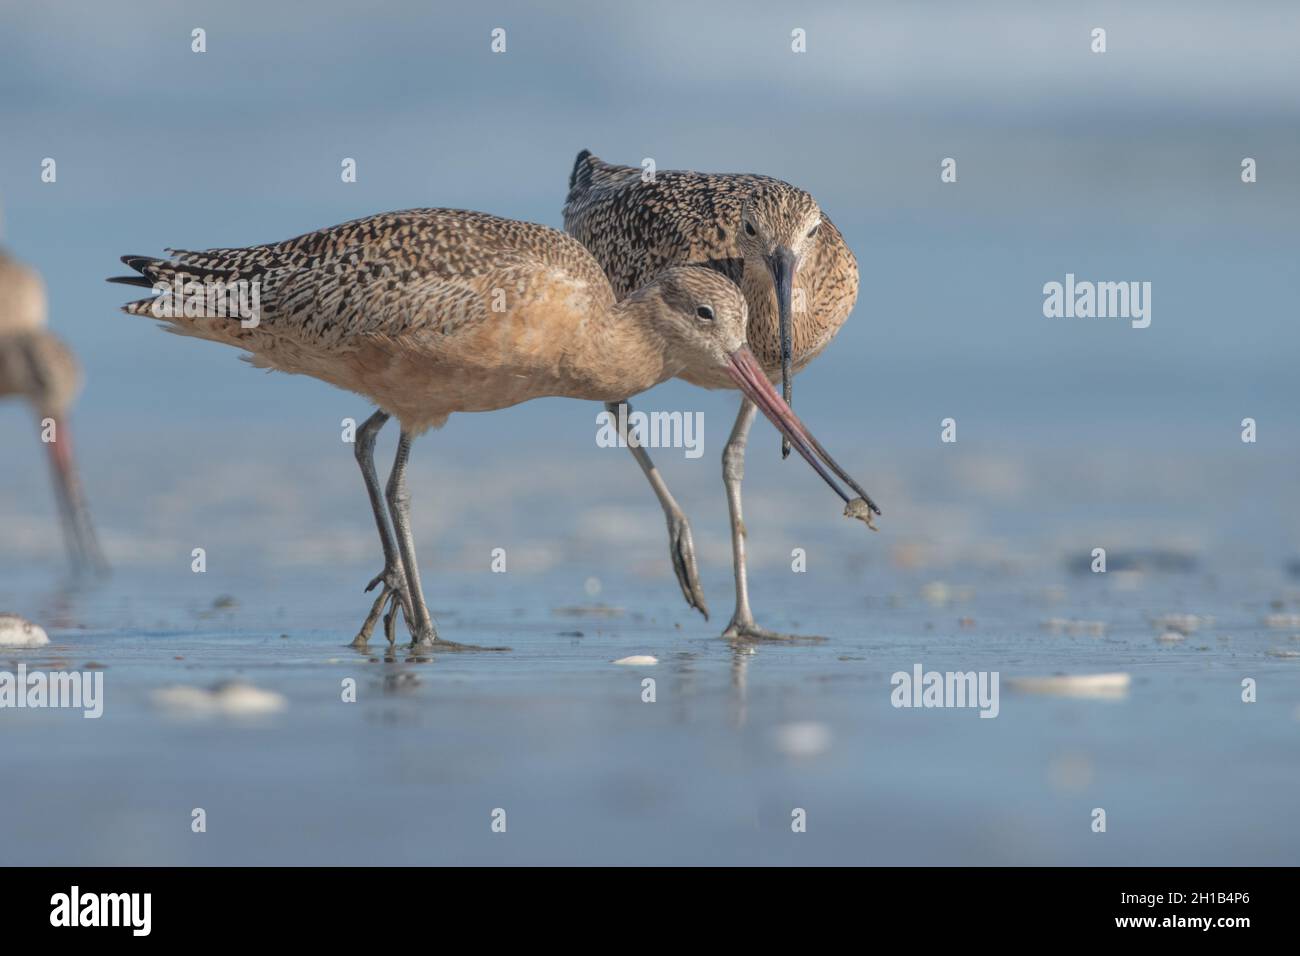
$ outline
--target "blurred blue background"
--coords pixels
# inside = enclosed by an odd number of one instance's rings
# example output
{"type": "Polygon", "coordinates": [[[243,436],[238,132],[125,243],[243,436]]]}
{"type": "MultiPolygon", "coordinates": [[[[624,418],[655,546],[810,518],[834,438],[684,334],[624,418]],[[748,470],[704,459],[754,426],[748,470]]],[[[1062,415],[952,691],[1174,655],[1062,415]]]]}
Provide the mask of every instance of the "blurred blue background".
{"type": "MultiPolygon", "coordinates": [[[[1000,499],[1039,524],[1093,492],[1102,508],[1121,508],[1125,488],[1146,480],[1155,510],[1174,483],[1185,493],[1167,533],[1226,510],[1232,528],[1258,517],[1250,532],[1271,563],[1290,552],[1300,527],[1284,483],[1294,477],[1297,251],[1300,150],[1300,10],[1294,4],[905,4],[663,3],[622,8],[584,2],[544,11],[527,4],[139,2],[127,10],[90,2],[0,7],[0,189],[6,246],[46,274],[54,324],[84,358],[89,384],[76,416],[90,493],[121,556],[146,545],[125,539],[166,492],[198,508],[212,470],[243,456],[282,466],[292,484],[336,460],[341,502],[357,496],[351,462],[338,444],[339,420],[368,413],[363,401],[316,382],[247,370],[228,349],[172,338],[117,312],[127,291],[104,283],[121,254],[273,241],[376,211],[426,205],[474,208],[558,226],[572,159],[585,146],[611,162],[774,174],[809,189],[843,230],[861,265],[862,287],[855,313],[832,347],[799,381],[795,404],[833,452],[855,465],[885,506],[894,534],[916,532],[941,497],[978,505],[965,472],[979,454],[1014,472],[1000,499]],[[1070,272],[1082,279],[1151,281],[1154,321],[1143,331],[1117,320],[1044,319],[1042,286],[1070,272]],[[1030,466],[1047,454],[1061,455],[1066,470],[1049,480],[1030,466]],[[938,446],[940,419],[958,419],[959,445],[938,446]],[[1239,421],[1257,418],[1261,443],[1242,446],[1239,421]],[[958,160],[958,183],[939,183],[942,158],[958,160]],[[1259,182],[1241,183],[1240,161],[1256,158],[1259,182]],[[40,161],[57,159],[58,183],[40,182],[40,161]],[[1107,29],[1108,52],[1090,52],[1092,28],[1107,29]],[[340,182],[342,158],[357,159],[358,182],[340,182]],[[190,52],[192,28],[207,30],[207,53],[190,52]],[[507,53],[490,52],[490,31],[507,30],[507,53]],[[794,27],[807,31],[807,53],[790,52],[794,27]]],[[[491,415],[461,416],[418,447],[423,467],[532,460],[583,464],[626,484],[637,507],[654,505],[623,453],[594,448],[594,409],[557,399],[491,415]]],[[[704,409],[708,439],[700,461],[663,454],[670,482],[698,484],[721,535],[717,461],[736,399],[671,382],[641,400],[644,407],[704,409]]],[[[24,517],[45,493],[36,451],[22,446],[27,413],[12,404],[0,411],[4,442],[33,467],[7,463],[0,505],[26,533],[21,549],[45,548],[43,532],[24,517]]],[[[764,456],[776,439],[760,424],[750,481],[830,508],[803,464],[764,456]]],[[[347,528],[365,529],[367,513],[348,509],[347,528]]]]}

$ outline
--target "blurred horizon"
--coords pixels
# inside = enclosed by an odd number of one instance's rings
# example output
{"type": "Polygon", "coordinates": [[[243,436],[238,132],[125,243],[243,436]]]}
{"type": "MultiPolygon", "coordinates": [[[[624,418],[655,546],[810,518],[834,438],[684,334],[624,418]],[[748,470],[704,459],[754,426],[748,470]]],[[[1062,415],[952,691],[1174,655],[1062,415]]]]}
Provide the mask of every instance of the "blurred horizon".
{"type": "MultiPolygon", "coordinates": [[[[772,174],[809,189],[845,234],[863,274],[857,309],[835,342],[796,382],[795,407],[835,455],[885,487],[927,489],[906,498],[890,534],[925,534],[925,496],[978,511],[987,504],[961,477],[984,466],[1018,475],[996,499],[1010,516],[1023,507],[1049,527],[1062,495],[1086,501],[1100,460],[1114,463],[1096,521],[1130,508],[1117,475],[1173,474],[1171,498],[1262,534],[1271,560],[1297,548],[1300,516],[1286,491],[1295,478],[1296,254],[1300,156],[1300,8],[1287,4],[1092,3],[1061,10],[1034,4],[828,4],[813,12],[769,2],[617,9],[581,2],[560,10],[387,2],[367,6],[138,3],[132,16],[90,2],[40,6],[0,3],[0,243],[46,276],[53,329],[74,345],[88,382],[73,418],[85,481],[101,524],[124,540],[144,501],[181,492],[154,482],[183,475],[182,461],[200,475],[259,460],[275,482],[328,466],[362,545],[372,546],[352,457],[338,441],[340,419],[368,414],[365,401],[309,379],[253,372],[230,349],[169,337],[117,310],[131,293],[105,283],[123,254],[273,241],[382,210],[427,206],[467,207],[558,226],[573,156],[586,147],[611,162],[772,174]],[[1152,327],[1136,331],[1120,320],[1044,319],[1041,286],[1069,274],[1096,280],[1153,283],[1152,327]],[[958,445],[938,445],[941,418],[958,419],[958,445]],[[1241,418],[1259,421],[1259,445],[1239,442],[1241,418]],[[1107,29],[1107,53],[1089,52],[1091,28],[1107,29]],[[940,184],[939,162],[957,159],[958,182],[940,184]],[[790,30],[807,30],[807,54],[790,53],[790,30]],[[58,183],[40,182],[42,158],[57,159],[58,183]],[[342,158],[358,160],[358,182],[340,182],[342,158]],[[490,30],[507,30],[507,53],[490,53],[490,30]],[[1257,160],[1259,182],[1241,183],[1240,161],[1257,160]],[[192,28],[206,29],[208,53],[190,52],[192,28]],[[1244,453],[1264,474],[1233,472],[1244,453]]],[[[492,415],[459,416],[418,443],[412,475],[491,466],[519,477],[557,461],[618,483],[662,548],[657,507],[626,452],[595,448],[595,405],[550,399],[492,415]]],[[[717,462],[738,398],[670,382],[640,397],[637,407],[704,410],[707,444],[688,481],[709,494],[686,508],[697,522],[724,519],[717,462]]],[[[55,527],[27,411],[10,402],[0,409],[0,439],[7,443],[0,511],[10,528],[35,505],[55,527]]],[[[779,462],[770,426],[755,428],[748,480],[788,506],[797,497],[833,520],[824,490],[801,462],[779,462]]],[[[1162,534],[1200,527],[1201,515],[1168,509],[1162,534]]],[[[657,453],[674,488],[687,482],[677,451],[657,453]]],[[[209,488],[187,504],[200,522],[223,491],[209,488]]],[[[417,502],[417,521],[432,521],[437,502],[417,502]]]]}

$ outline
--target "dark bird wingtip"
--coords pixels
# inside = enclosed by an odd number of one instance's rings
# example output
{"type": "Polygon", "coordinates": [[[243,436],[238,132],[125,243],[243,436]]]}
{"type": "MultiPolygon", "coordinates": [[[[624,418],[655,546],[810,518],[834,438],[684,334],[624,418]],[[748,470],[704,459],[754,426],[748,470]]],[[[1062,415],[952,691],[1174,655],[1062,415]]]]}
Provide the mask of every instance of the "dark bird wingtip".
{"type": "Polygon", "coordinates": [[[577,185],[582,171],[588,160],[594,158],[592,151],[584,148],[576,156],[571,172],[569,180],[569,186],[570,190],[574,189],[577,185]]]}
{"type": "Polygon", "coordinates": [[[143,272],[144,269],[159,261],[156,257],[141,255],[125,255],[119,258],[121,262],[137,272],[143,272]]]}

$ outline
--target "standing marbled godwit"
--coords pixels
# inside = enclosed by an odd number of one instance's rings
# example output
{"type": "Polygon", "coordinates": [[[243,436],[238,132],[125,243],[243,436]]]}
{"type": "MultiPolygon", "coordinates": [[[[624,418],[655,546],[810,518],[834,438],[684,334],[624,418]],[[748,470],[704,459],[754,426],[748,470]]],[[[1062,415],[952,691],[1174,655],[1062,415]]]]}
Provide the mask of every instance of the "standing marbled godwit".
{"type": "MultiPolygon", "coordinates": [[[[785,402],[791,401],[791,377],[821,353],[846,320],[854,305],[859,281],[856,261],[841,235],[807,192],[773,178],[748,174],[708,174],[686,171],[658,171],[652,180],[643,180],[642,169],[608,164],[583,149],[574,163],[564,210],[565,230],[581,241],[599,261],[619,298],[649,281],[664,268],[692,264],[706,266],[728,276],[742,289],[749,311],[749,343],[768,376],[782,378],[785,402]]],[[[741,487],[747,438],[755,416],[755,405],[746,397],[724,450],[723,469],[730,516],[737,604],[725,636],[760,638],[786,638],[756,625],[748,599],[741,487]]],[[[688,604],[709,616],[699,581],[689,523],[644,449],[632,449],[659,498],[667,517],[674,569],[688,604]]],[[[851,486],[870,506],[865,518],[880,511],[860,487],[851,486]]],[[[698,384],[709,384],[686,374],[681,377],[698,384]]]]}
{"type": "Polygon", "coordinates": [[[72,454],[67,415],[81,386],[80,368],[68,347],[46,329],[47,307],[44,286],[37,272],[0,252],[0,397],[21,396],[29,402],[43,426],[66,544],[76,571],[106,569],[80,487],[72,454]]]}
{"type": "Polygon", "coordinates": [[[578,241],[547,227],[461,210],[427,209],[375,215],[275,244],[194,252],[173,250],[171,260],[127,256],[122,259],[140,275],[112,280],[156,289],[159,296],[127,304],[125,312],[165,319],[169,330],[243,348],[256,366],[313,376],[366,397],[380,407],[359,432],[356,450],[384,550],[386,567],[372,583],[384,586],[354,643],[364,644],[385,604],[392,604],[384,621],[391,642],[396,608],[401,606],[415,645],[458,646],[440,639],[422,593],[411,530],[405,472],[413,439],[457,412],[494,410],[548,395],[611,402],[680,374],[737,385],[763,410],[843,499],[851,502],[828,471],[850,481],[778,397],[745,343],[746,305],[736,285],[708,269],[666,269],[656,280],[618,302],[599,265],[578,241]],[[261,307],[256,325],[204,312],[202,289],[257,282],[261,307]],[[386,493],[381,494],[372,459],[375,435],[391,414],[398,418],[402,430],[386,493]]]}

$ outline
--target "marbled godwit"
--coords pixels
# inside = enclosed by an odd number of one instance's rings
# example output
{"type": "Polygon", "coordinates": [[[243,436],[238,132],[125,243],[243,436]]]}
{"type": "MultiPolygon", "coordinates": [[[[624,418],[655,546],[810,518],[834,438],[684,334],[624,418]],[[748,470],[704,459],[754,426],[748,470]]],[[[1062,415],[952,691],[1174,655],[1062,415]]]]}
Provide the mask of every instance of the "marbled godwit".
{"type": "MultiPolygon", "coordinates": [[[[731,278],[741,288],[749,308],[749,343],[768,376],[782,378],[785,402],[791,399],[791,378],[823,350],[845,322],[855,302],[858,286],[857,262],[837,229],[808,193],[782,181],[759,175],[659,171],[651,181],[642,180],[642,169],[605,163],[584,149],[575,160],[564,210],[564,227],[595,255],[619,298],[644,284],[665,268],[690,264],[707,266],[731,278]]],[[[747,438],[755,416],[755,405],[745,398],[724,450],[723,470],[730,515],[737,604],[725,636],[759,638],[787,637],[757,626],[749,604],[746,573],[745,534],[740,492],[747,438]]],[[[674,569],[688,604],[709,616],[698,577],[689,523],[644,449],[632,449],[659,498],[667,518],[674,569]]],[[[869,522],[871,512],[880,512],[861,488],[851,485],[869,506],[860,516],[869,522]]],[[[680,377],[712,388],[719,385],[687,374],[680,377]]],[[[783,455],[790,449],[783,439],[783,455]]]]}
{"type": "Polygon", "coordinates": [[[741,387],[844,500],[850,501],[829,472],[850,481],[777,395],[745,343],[746,304],[736,285],[711,270],[689,267],[665,270],[655,280],[618,302],[599,265],[577,240],[547,227],[460,210],[423,209],[376,215],[275,244],[194,252],[171,250],[170,260],[129,256],[122,259],[140,275],[111,280],[153,288],[159,296],[127,304],[125,312],[167,320],[169,330],[242,348],[256,366],[312,376],[366,397],[379,407],[359,432],[356,449],[385,554],[385,568],[369,586],[384,585],[354,643],[363,646],[386,604],[385,627],[391,642],[395,611],[400,605],[415,645],[459,647],[440,638],[424,600],[411,530],[405,472],[413,439],[457,412],[494,410],[549,395],[611,402],[680,374],[741,387]],[[193,309],[193,283],[209,284],[257,282],[262,310],[256,326],[193,309]],[[390,415],[398,417],[402,433],[385,494],[381,493],[373,462],[374,437],[390,415]]]}
{"type": "Polygon", "coordinates": [[[81,385],[80,370],[69,348],[46,329],[47,307],[44,286],[37,272],[0,252],[0,397],[13,396],[25,397],[42,423],[42,431],[46,441],[65,540],[75,571],[106,569],[80,487],[72,454],[67,416],[81,385]]]}

